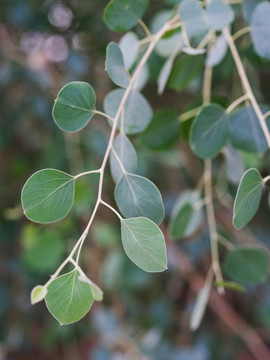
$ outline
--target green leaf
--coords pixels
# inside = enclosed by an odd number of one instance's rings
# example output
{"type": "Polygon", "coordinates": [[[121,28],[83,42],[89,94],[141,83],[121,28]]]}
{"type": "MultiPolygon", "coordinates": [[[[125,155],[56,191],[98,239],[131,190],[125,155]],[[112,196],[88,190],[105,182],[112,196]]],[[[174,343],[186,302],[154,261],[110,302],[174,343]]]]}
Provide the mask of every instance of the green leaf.
{"type": "Polygon", "coordinates": [[[132,32],[128,32],[120,39],[119,46],[122,52],[124,62],[125,66],[126,69],[130,70],[132,66],[135,62],[139,51],[139,47],[138,38],[136,34],[132,32]]]}
{"type": "Polygon", "coordinates": [[[176,113],[172,110],[165,109],[156,113],[153,117],[150,123],[144,132],[141,134],[140,139],[145,146],[150,149],[155,151],[160,150],[168,149],[176,143],[179,138],[180,134],[181,124],[176,113]]]}
{"type": "Polygon", "coordinates": [[[160,72],[157,80],[158,88],[158,94],[160,95],[163,93],[168,81],[173,66],[173,62],[174,60],[170,57],[169,57],[164,64],[160,72]]]}
{"type": "MultiPolygon", "coordinates": [[[[132,173],[136,170],[137,164],[137,157],[136,152],[132,144],[126,136],[120,133],[115,139],[113,143],[113,148],[116,153],[118,157],[121,161],[123,166],[126,171],[132,173]]],[[[123,173],[119,162],[112,151],[110,154],[110,163],[111,173],[115,183],[122,177],[123,173]]]]}
{"type": "MultiPolygon", "coordinates": [[[[244,151],[257,153],[262,153],[268,149],[268,145],[263,132],[260,125],[258,118],[255,112],[251,106],[245,106],[234,112],[230,119],[230,136],[232,145],[236,148],[244,151]]],[[[265,113],[268,109],[261,107],[262,113],[265,113]]],[[[269,130],[269,120],[267,120],[267,125],[269,130]]]]}
{"type": "Polygon", "coordinates": [[[192,235],[196,230],[200,224],[202,220],[202,207],[197,208],[196,205],[200,199],[200,194],[195,191],[189,191],[189,190],[181,193],[177,199],[173,209],[169,225],[169,230],[170,234],[173,239],[178,239],[182,237],[187,237],[192,235]]]}
{"type": "Polygon", "coordinates": [[[192,38],[201,38],[206,35],[209,29],[205,16],[204,12],[201,5],[201,2],[196,0],[185,0],[180,3],[179,10],[180,19],[184,26],[189,40],[192,40],[192,38]]]}
{"type": "Polygon", "coordinates": [[[107,47],[106,53],[107,51],[106,59],[105,68],[112,81],[117,85],[121,87],[126,88],[129,86],[129,77],[127,72],[124,66],[124,62],[123,57],[121,50],[117,44],[112,42],[107,47]]]}
{"type": "Polygon", "coordinates": [[[78,275],[78,280],[88,284],[90,287],[94,300],[99,301],[99,302],[103,300],[103,291],[93,282],[88,278],[85,276],[78,275]]]}
{"type": "Polygon", "coordinates": [[[143,15],[147,8],[150,0],[111,0],[105,9],[104,14],[104,21],[108,27],[112,30],[120,32],[126,31],[130,29],[137,24],[139,20],[143,15]]]}
{"type": "Polygon", "coordinates": [[[269,21],[270,15],[270,4],[267,0],[263,2],[259,3],[256,7],[251,19],[251,34],[255,51],[260,56],[264,58],[270,59],[270,45],[269,41],[270,33],[270,25],[269,21]]]}
{"type": "MultiPolygon", "coordinates": [[[[145,98],[136,90],[132,90],[129,95],[127,99],[123,110],[118,121],[118,129],[122,128],[121,127],[121,120],[124,119],[124,130],[125,134],[133,134],[141,132],[146,128],[152,117],[152,112],[151,108],[145,98]]],[[[106,97],[104,101],[104,107],[105,111],[110,117],[114,118],[117,112],[123,97],[125,93],[125,89],[116,89],[109,93],[106,97]]],[[[108,123],[112,125],[111,121],[108,123]]]]}
{"type": "Polygon", "coordinates": [[[60,91],[55,102],[53,109],[53,116],[54,120],[60,129],[69,132],[75,132],[79,131],[85,127],[93,116],[95,111],[95,94],[93,89],[88,83],[84,82],[71,82],[63,87],[60,91]]]}
{"type": "Polygon", "coordinates": [[[194,121],[191,129],[190,140],[191,147],[197,156],[204,159],[209,158],[213,158],[217,156],[222,148],[225,144],[228,137],[229,123],[229,119],[225,111],[220,106],[213,104],[204,107],[197,116],[194,121]]]}
{"type": "Polygon", "coordinates": [[[230,6],[226,5],[222,0],[212,0],[206,7],[205,12],[206,18],[210,26],[211,27],[216,30],[221,30],[229,25],[234,19],[234,13],[230,6]]]}
{"type": "Polygon", "coordinates": [[[243,286],[235,282],[229,281],[216,281],[215,284],[216,287],[222,287],[233,290],[240,292],[244,292],[247,290],[243,286]]]}
{"type": "Polygon", "coordinates": [[[224,266],[224,270],[229,277],[238,282],[246,284],[250,284],[259,283],[265,281],[268,275],[268,257],[267,253],[263,250],[259,248],[238,248],[238,249],[231,251],[228,255],[225,260],[224,266]]]}
{"type": "Polygon", "coordinates": [[[37,285],[32,289],[30,297],[31,303],[33,305],[39,302],[40,302],[46,297],[47,293],[47,288],[41,285],[37,285]]]}
{"type": "Polygon", "coordinates": [[[25,216],[32,221],[40,223],[51,223],[60,220],[65,217],[73,206],[74,196],[75,180],[73,176],[58,170],[52,169],[43,169],[33,174],[26,182],[22,190],[21,200],[25,216]]]}
{"type": "Polygon", "coordinates": [[[62,326],[76,322],[86,315],[86,314],[90,309],[94,301],[91,289],[88,283],[83,282],[78,279],[79,275],[77,269],[54,279],[48,287],[48,293],[45,298],[47,307],[50,312],[62,326]]]}
{"type": "Polygon", "coordinates": [[[138,218],[122,219],[121,222],[121,236],[124,249],[128,257],[139,267],[145,271],[150,272],[160,272],[167,269],[167,260],[165,242],[163,234],[156,224],[147,218],[139,217],[138,218]]]}
{"type": "Polygon", "coordinates": [[[141,176],[128,173],[125,173],[119,181],[116,186],[114,194],[117,205],[122,214],[127,218],[138,217],[142,216],[150,219],[156,223],[156,224],[160,224],[163,219],[164,215],[164,208],[160,192],[154,184],[149,180],[141,176]]]}
{"type": "Polygon", "coordinates": [[[236,196],[234,204],[233,215],[233,225],[238,229],[240,229],[246,225],[254,216],[258,210],[261,198],[263,185],[263,180],[260,174],[257,169],[248,169],[244,174],[239,185],[236,196]]]}
{"type": "Polygon", "coordinates": [[[179,91],[184,90],[191,82],[202,70],[204,66],[204,57],[200,55],[196,56],[188,55],[184,55],[179,58],[175,63],[172,70],[168,83],[169,88],[179,91]]]}

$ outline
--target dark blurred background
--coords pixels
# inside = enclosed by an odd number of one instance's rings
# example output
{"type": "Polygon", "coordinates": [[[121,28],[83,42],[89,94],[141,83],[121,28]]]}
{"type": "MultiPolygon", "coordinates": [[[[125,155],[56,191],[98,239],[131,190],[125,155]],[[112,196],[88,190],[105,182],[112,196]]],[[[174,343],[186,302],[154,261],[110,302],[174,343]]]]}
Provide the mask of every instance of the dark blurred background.
{"type": "MultiPolygon", "coordinates": [[[[269,343],[270,309],[270,285],[251,286],[245,295],[228,291],[224,300],[214,297],[199,331],[192,333],[189,329],[189,321],[196,296],[210,265],[209,244],[206,222],[194,238],[177,245],[168,239],[169,270],[161,274],[147,274],[136,267],[125,255],[121,246],[119,225],[114,215],[105,208],[99,211],[83,251],[82,265],[85,271],[104,291],[104,302],[95,304],[88,315],[77,324],[60,327],[48,312],[43,302],[31,307],[29,293],[36,284],[43,284],[59,265],[80,235],[86,225],[95,201],[98,177],[93,176],[80,179],[76,185],[75,206],[67,218],[58,223],[44,226],[31,223],[23,216],[20,201],[21,188],[30,175],[41,168],[55,168],[74,174],[99,167],[105,150],[110,129],[102,118],[96,116],[88,127],[78,134],[64,134],[54,124],[51,113],[53,102],[60,88],[69,81],[82,80],[90,83],[97,94],[97,109],[102,109],[103,99],[113,86],[104,70],[106,45],[111,41],[118,41],[121,35],[109,31],[101,19],[107,0],[68,0],[61,2],[49,0],[0,0],[0,360],[39,359],[137,360],[142,359],[187,360],[227,359],[248,360],[254,358],[248,349],[248,343],[253,341],[256,334],[269,343]],[[246,324],[252,335],[248,341],[241,333],[246,324]]],[[[132,140],[137,147],[139,158],[139,173],[151,178],[161,190],[168,213],[178,193],[185,188],[194,187],[202,172],[202,164],[190,152],[185,141],[188,124],[183,129],[183,139],[178,147],[157,156],[141,147],[135,136],[132,140]]],[[[189,101],[196,101],[200,95],[200,78],[193,82],[189,89],[180,95],[169,89],[159,99],[154,80],[165,60],[152,55],[150,80],[144,91],[154,110],[173,107],[180,115],[189,101]]],[[[231,58],[227,56],[222,69],[216,69],[216,87],[220,102],[227,103],[226,94],[231,91],[231,80],[226,80],[233,70],[231,58]],[[217,81],[222,78],[222,85],[217,81]]],[[[258,77],[258,89],[265,89],[270,64],[262,63],[252,54],[258,77]]],[[[266,243],[269,236],[264,204],[256,230],[260,229],[261,240],[266,243]]],[[[214,170],[220,186],[220,199],[225,194],[230,200],[230,191],[222,181],[222,175],[219,171],[220,159],[214,161],[214,170]]],[[[225,198],[217,214],[231,231],[231,207],[227,210],[225,198]]],[[[155,11],[173,4],[173,0],[162,1],[154,0],[145,17],[147,22],[155,11]]],[[[113,204],[113,183],[108,170],[105,180],[105,197],[113,204]]],[[[247,164],[264,164],[269,158],[260,159],[251,156],[246,158],[247,164]]],[[[250,234],[240,240],[254,242],[254,237],[250,234]]],[[[265,93],[265,101],[270,98],[269,91],[265,93]]]]}

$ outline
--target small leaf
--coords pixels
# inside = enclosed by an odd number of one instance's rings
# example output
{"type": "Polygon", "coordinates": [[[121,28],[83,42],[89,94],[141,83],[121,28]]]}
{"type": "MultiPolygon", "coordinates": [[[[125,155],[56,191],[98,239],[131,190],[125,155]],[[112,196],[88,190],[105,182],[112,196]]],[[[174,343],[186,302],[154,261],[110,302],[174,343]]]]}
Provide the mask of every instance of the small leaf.
{"type": "Polygon", "coordinates": [[[259,3],[256,7],[251,19],[251,34],[255,51],[260,56],[264,58],[270,59],[270,45],[269,41],[270,33],[270,26],[269,22],[270,14],[270,4],[267,0],[263,2],[259,3]]]}
{"type": "Polygon", "coordinates": [[[158,88],[158,94],[160,95],[163,93],[167,83],[172,69],[173,63],[173,59],[170,57],[169,57],[164,64],[160,72],[157,80],[158,88]]]}
{"type": "Polygon", "coordinates": [[[224,4],[222,0],[213,0],[208,4],[207,5],[205,11],[206,18],[209,24],[213,29],[217,30],[221,30],[229,25],[234,19],[234,13],[230,6],[224,4]]]}
{"type": "Polygon", "coordinates": [[[213,67],[217,65],[222,61],[226,54],[228,46],[227,47],[227,42],[225,37],[222,33],[216,40],[212,46],[211,46],[210,50],[207,55],[205,64],[206,64],[207,67],[213,67]]]}
{"type": "Polygon", "coordinates": [[[126,218],[139,217],[141,216],[149,218],[157,224],[160,224],[163,219],[164,215],[164,208],[160,192],[154,184],[149,180],[141,176],[128,173],[125,173],[119,181],[116,186],[114,194],[117,205],[121,212],[126,218]]]}
{"type": "Polygon", "coordinates": [[[229,180],[234,184],[239,184],[240,181],[245,170],[242,158],[239,152],[230,146],[227,146],[224,153],[226,162],[226,169],[228,177],[229,180]]]}
{"type": "Polygon", "coordinates": [[[107,52],[106,59],[105,68],[112,81],[117,85],[121,87],[125,88],[129,86],[129,77],[127,72],[124,66],[124,62],[123,57],[121,50],[117,44],[115,43],[110,43],[107,47],[107,52]]]}
{"type": "Polygon", "coordinates": [[[103,300],[103,292],[98,286],[85,276],[78,275],[78,280],[86,283],[90,286],[93,297],[96,301],[100,301],[99,302],[103,300]]]}
{"type": "Polygon", "coordinates": [[[176,113],[171,110],[164,109],[156,113],[153,117],[151,121],[145,131],[141,134],[140,139],[145,146],[150,149],[154,151],[162,150],[167,149],[171,147],[176,143],[180,136],[181,124],[176,113]]]}
{"type": "Polygon", "coordinates": [[[104,14],[104,21],[108,27],[112,30],[120,32],[126,31],[130,29],[137,24],[139,20],[143,15],[147,8],[150,0],[111,0],[105,9],[104,14]]]}
{"type": "Polygon", "coordinates": [[[48,287],[48,293],[45,299],[47,307],[50,312],[62,326],[76,322],[86,315],[86,314],[90,309],[94,301],[91,289],[88,283],[83,282],[78,279],[78,273],[77,269],[54,279],[48,287]]]}
{"type": "Polygon", "coordinates": [[[122,52],[124,62],[125,66],[126,69],[130,70],[132,66],[135,62],[139,51],[139,47],[138,38],[136,34],[132,32],[128,32],[120,39],[119,46],[122,52]]]}
{"type": "MultiPolygon", "coordinates": [[[[132,173],[136,170],[137,164],[137,157],[136,152],[132,144],[126,136],[120,133],[115,139],[113,143],[113,148],[116,153],[118,157],[121,161],[126,172],[132,173]]],[[[118,161],[113,152],[110,152],[110,163],[111,173],[115,183],[122,177],[123,173],[120,165],[118,161]]]]}
{"type": "Polygon", "coordinates": [[[43,223],[51,223],[60,220],[66,216],[72,207],[74,199],[75,178],[70,175],[61,171],[53,169],[44,169],[35,173],[28,179],[23,188],[21,198],[23,209],[26,217],[34,222],[43,223]]]}
{"type": "Polygon", "coordinates": [[[160,272],[167,269],[167,260],[165,242],[162,232],[155,223],[148,219],[141,217],[136,218],[124,219],[121,220],[121,235],[124,249],[128,257],[139,267],[145,271],[150,272],[160,272]]]}
{"type": "Polygon", "coordinates": [[[33,305],[37,303],[40,302],[44,299],[47,294],[47,288],[41,285],[37,285],[32,289],[30,298],[32,306],[33,305]]]}
{"type": "Polygon", "coordinates": [[[227,115],[223,109],[219,106],[214,104],[210,104],[212,105],[205,106],[200,112],[195,119],[192,126],[191,131],[190,141],[191,147],[197,156],[204,159],[209,158],[213,158],[217,156],[222,148],[225,144],[228,137],[228,124],[229,120],[227,115]]]}
{"type": "Polygon", "coordinates": [[[225,260],[224,266],[224,270],[229,277],[238,282],[246,284],[252,284],[259,283],[265,281],[268,275],[268,257],[267,253],[263,250],[259,248],[238,248],[238,249],[231,251],[228,255],[225,260]]]}
{"type": "Polygon", "coordinates": [[[62,88],[59,93],[55,102],[53,109],[53,116],[54,120],[60,129],[69,132],[76,132],[84,128],[88,123],[94,114],[95,108],[95,94],[93,89],[88,83],[84,82],[71,82],[62,88]]]}
{"type": "Polygon", "coordinates": [[[260,202],[262,193],[263,181],[257,169],[248,169],[244,174],[239,185],[236,196],[234,204],[233,215],[233,224],[237,229],[241,229],[243,227],[253,218],[257,211],[259,207],[260,202]]]}
{"type": "Polygon", "coordinates": [[[216,281],[215,284],[216,287],[222,287],[233,290],[240,292],[244,292],[247,290],[243,286],[235,282],[229,281],[216,281]]]}
{"type": "Polygon", "coordinates": [[[192,331],[196,331],[199,327],[201,323],[203,316],[205,312],[206,308],[208,302],[211,289],[211,282],[207,281],[206,281],[203,287],[199,292],[196,301],[192,314],[190,322],[190,328],[192,331]]]}
{"type": "MultiPolygon", "coordinates": [[[[118,129],[122,128],[121,127],[121,119],[125,120],[124,121],[124,130],[125,134],[133,134],[141,132],[146,128],[152,117],[152,112],[151,108],[145,98],[136,90],[132,90],[129,95],[127,99],[123,110],[118,121],[118,129]]],[[[114,118],[118,110],[120,104],[124,95],[125,91],[124,89],[116,89],[109,93],[106,97],[104,101],[104,107],[105,111],[110,117],[114,118]]],[[[112,124],[109,120],[109,124],[113,125],[112,124]]]]}
{"type": "Polygon", "coordinates": [[[200,194],[195,191],[183,191],[177,199],[173,209],[169,225],[170,236],[174,239],[178,239],[182,237],[187,237],[192,235],[196,230],[200,224],[202,220],[202,208],[196,208],[196,204],[200,199],[200,194]]]}

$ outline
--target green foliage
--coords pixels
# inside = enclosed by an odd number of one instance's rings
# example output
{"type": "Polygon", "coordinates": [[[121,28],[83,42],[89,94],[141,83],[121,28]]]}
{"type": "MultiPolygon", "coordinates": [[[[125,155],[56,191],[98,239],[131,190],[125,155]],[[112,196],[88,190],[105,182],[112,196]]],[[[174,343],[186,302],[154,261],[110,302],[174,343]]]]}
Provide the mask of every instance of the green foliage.
{"type": "Polygon", "coordinates": [[[122,87],[125,88],[129,86],[129,77],[124,65],[124,62],[122,53],[120,47],[115,43],[110,43],[107,48],[107,54],[106,59],[105,68],[112,81],[117,85],[122,87]]]}

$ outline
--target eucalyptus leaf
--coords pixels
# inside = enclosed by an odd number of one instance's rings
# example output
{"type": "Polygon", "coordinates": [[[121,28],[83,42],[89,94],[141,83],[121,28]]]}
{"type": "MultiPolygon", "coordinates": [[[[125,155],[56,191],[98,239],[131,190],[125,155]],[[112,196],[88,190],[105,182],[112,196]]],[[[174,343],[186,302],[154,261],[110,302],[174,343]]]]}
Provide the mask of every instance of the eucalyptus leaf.
{"type": "Polygon", "coordinates": [[[194,121],[191,129],[190,140],[191,147],[197,156],[204,159],[209,158],[213,158],[217,156],[222,148],[225,144],[227,140],[229,131],[229,119],[225,111],[219,105],[211,104],[204,107],[197,116],[194,121]]]}
{"type": "Polygon", "coordinates": [[[269,21],[270,15],[270,4],[267,0],[258,4],[255,9],[251,19],[251,34],[255,51],[260,56],[264,58],[270,59],[270,45],[269,41],[270,33],[270,25],[269,21]]]}
{"type": "Polygon", "coordinates": [[[192,331],[196,331],[199,327],[206,309],[209,298],[210,293],[212,284],[208,281],[209,282],[206,281],[203,287],[199,292],[196,301],[194,308],[192,312],[190,323],[190,328],[192,331]]]}
{"type": "Polygon", "coordinates": [[[127,218],[138,217],[146,217],[150,219],[156,223],[156,224],[160,224],[163,219],[164,215],[164,208],[160,192],[154,184],[149,180],[141,176],[128,173],[125,173],[119,181],[116,186],[114,194],[117,205],[122,214],[127,218]]]}
{"type": "Polygon", "coordinates": [[[257,5],[266,0],[244,0],[243,3],[243,10],[245,18],[248,22],[249,23],[250,23],[253,13],[257,5]]]}
{"type": "Polygon", "coordinates": [[[132,66],[135,62],[139,51],[139,47],[138,38],[136,34],[132,32],[127,32],[129,33],[124,34],[122,38],[120,39],[119,46],[122,52],[124,63],[126,69],[130,70],[132,66]]]}
{"type": "MultiPolygon", "coordinates": [[[[122,164],[126,172],[132,173],[136,170],[137,164],[137,157],[136,152],[132,144],[126,136],[120,133],[115,139],[113,143],[113,148],[122,164]]],[[[111,173],[115,183],[122,177],[123,173],[122,169],[116,157],[112,151],[110,154],[110,165],[111,173]]]]}
{"type": "Polygon", "coordinates": [[[224,270],[227,275],[232,279],[238,282],[245,284],[251,284],[260,283],[266,280],[268,275],[268,270],[269,266],[267,253],[263,249],[257,248],[239,248],[230,252],[226,258],[224,264],[224,270]]]}
{"type": "Polygon", "coordinates": [[[167,83],[172,69],[173,63],[173,59],[170,57],[169,57],[164,64],[161,70],[157,80],[158,88],[158,94],[160,95],[163,93],[167,83]]]}
{"type": "Polygon", "coordinates": [[[79,274],[77,270],[73,270],[73,271],[58,277],[49,284],[48,288],[48,292],[45,298],[46,304],[49,311],[61,325],[67,325],[79,321],[90,309],[94,301],[94,298],[92,294],[91,288],[88,283],[79,280],[79,274]]]}
{"type": "Polygon", "coordinates": [[[207,5],[205,11],[206,18],[210,26],[211,27],[216,30],[221,30],[226,27],[233,22],[234,18],[234,13],[230,6],[226,5],[222,0],[213,0],[208,4],[207,5]]]}
{"type": "Polygon", "coordinates": [[[122,54],[121,50],[117,44],[115,43],[110,43],[107,47],[107,51],[105,67],[106,70],[111,79],[115,84],[124,88],[128,87],[130,82],[129,81],[129,77],[124,65],[123,55],[122,54]]]}
{"type": "Polygon", "coordinates": [[[263,185],[263,180],[260,174],[257,169],[248,169],[244,174],[239,185],[236,196],[234,204],[233,215],[233,223],[236,228],[240,229],[246,225],[254,216],[258,210],[261,198],[263,185]]]}
{"type": "Polygon", "coordinates": [[[27,181],[22,189],[21,200],[25,216],[32,221],[40,223],[51,223],[60,220],[66,216],[72,207],[74,199],[75,180],[73,176],[58,170],[52,169],[43,169],[33,174],[27,181]]]}
{"type": "Polygon", "coordinates": [[[111,0],[105,9],[104,14],[104,20],[106,24],[110,29],[115,31],[122,32],[126,31],[130,29],[137,24],[139,20],[143,15],[147,8],[150,0],[111,0]]]}
{"type": "Polygon", "coordinates": [[[32,289],[30,298],[32,306],[33,305],[37,303],[40,302],[44,299],[47,294],[47,288],[41,285],[37,285],[32,289]]]}
{"type": "Polygon", "coordinates": [[[213,67],[219,64],[224,58],[226,54],[228,46],[227,47],[227,42],[225,37],[222,33],[216,40],[214,43],[211,47],[207,55],[205,63],[207,67],[213,67]]]}
{"type": "Polygon", "coordinates": [[[53,117],[58,127],[62,130],[69,132],[75,132],[79,131],[85,127],[93,116],[95,111],[95,94],[93,89],[88,83],[84,82],[70,82],[61,89],[55,101],[53,109],[53,117]]]}
{"type": "Polygon", "coordinates": [[[94,300],[99,301],[99,302],[103,300],[103,291],[94,283],[88,278],[85,276],[78,275],[78,280],[88,284],[90,287],[94,300]]]}
{"type": "Polygon", "coordinates": [[[239,152],[235,149],[228,145],[225,149],[224,153],[226,162],[226,169],[229,180],[234,184],[239,184],[240,181],[245,170],[244,164],[241,156],[239,152]]]}
{"type": "MultiPolygon", "coordinates": [[[[131,90],[129,95],[127,99],[123,110],[118,121],[118,129],[122,128],[121,127],[121,121],[124,120],[124,130],[125,134],[133,134],[141,132],[146,128],[152,117],[152,112],[151,108],[145,98],[136,90],[131,90]]],[[[105,111],[110,117],[114,118],[118,110],[120,104],[125,93],[125,89],[116,89],[109,93],[106,97],[104,101],[104,107],[105,111]]],[[[111,121],[108,122],[112,125],[111,121]]]]}
{"type": "Polygon", "coordinates": [[[160,272],[167,269],[167,262],[166,249],[164,237],[161,231],[155,223],[148,219],[143,217],[136,217],[138,218],[122,219],[121,222],[121,236],[124,249],[128,257],[139,267],[145,271],[150,272],[160,272]]]}

